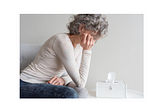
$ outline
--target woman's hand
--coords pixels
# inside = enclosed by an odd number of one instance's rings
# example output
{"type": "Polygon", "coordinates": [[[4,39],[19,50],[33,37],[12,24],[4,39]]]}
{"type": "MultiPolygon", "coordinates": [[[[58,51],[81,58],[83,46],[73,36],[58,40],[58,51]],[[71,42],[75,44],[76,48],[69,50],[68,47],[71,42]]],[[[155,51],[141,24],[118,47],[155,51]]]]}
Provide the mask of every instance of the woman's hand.
{"type": "Polygon", "coordinates": [[[64,79],[62,78],[60,78],[56,76],[54,76],[54,77],[50,79],[47,83],[47,84],[58,85],[62,85],[62,87],[65,83],[64,79]]]}
{"type": "Polygon", "coordinates": [[[91,50],[92,46],[94,45],[95,41],[93,38],[94,37],[88,34],[84,33],[81,37],[81,41],[80,44],[83,48],[83,50],[91,50]]]}

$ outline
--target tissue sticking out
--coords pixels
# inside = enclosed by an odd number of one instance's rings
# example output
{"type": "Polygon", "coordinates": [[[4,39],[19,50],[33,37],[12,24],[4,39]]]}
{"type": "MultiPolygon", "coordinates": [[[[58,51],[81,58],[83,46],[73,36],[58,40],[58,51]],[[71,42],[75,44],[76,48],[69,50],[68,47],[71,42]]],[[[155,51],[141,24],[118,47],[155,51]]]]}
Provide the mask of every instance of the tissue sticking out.
{"type": "Polygon", "coordinates": [[[109,72],[108,75],[108,80],[107,78],[106,82],[113,83],[114,83],[114,81],[116,77],[116,73],[114,72],[109,72]]]}

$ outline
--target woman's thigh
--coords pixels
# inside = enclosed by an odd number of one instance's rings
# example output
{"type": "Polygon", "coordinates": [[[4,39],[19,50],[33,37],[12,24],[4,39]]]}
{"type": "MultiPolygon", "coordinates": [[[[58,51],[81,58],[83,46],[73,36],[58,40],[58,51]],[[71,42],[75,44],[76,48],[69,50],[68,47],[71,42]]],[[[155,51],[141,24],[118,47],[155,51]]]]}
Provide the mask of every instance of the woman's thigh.
{"type": "Polygon", "coordinates": [[[78,98],[78,93],[72,88],[64,86],[60,86],[48,84],[40,83],[41,84],[37,83],[28,83],[21,80],[20,81],[20,98],[78,98]]]}

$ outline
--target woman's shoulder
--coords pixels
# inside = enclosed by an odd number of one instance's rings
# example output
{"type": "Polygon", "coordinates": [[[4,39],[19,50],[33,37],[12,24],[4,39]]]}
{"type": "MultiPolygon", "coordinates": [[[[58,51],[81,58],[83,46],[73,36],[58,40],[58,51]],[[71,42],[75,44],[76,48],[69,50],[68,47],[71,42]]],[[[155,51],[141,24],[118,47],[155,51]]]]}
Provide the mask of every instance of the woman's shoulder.
{"type": "Polygon", "coordinates": [[[59,43],[63,42],[67,42],[67,40],[66,40],[68,35],[65,33],[59,33],[54,35],[52,35],[48,40],[47,39],[43,45],[45,46],[49,46],[50,44],[50,46],[54,44],[55,44],[55,42],[59,43]]]}
{"type": "Polygon", "coordinates": [[[48,42],[52,42],[52,43],[56,41],[58,41],[62,42],[68,40],[67,37],[68,35],[65,33],[60,33],[53,35],[45,42],[47,43],[48,42]]]}
{"type": "Polygon", "coordinates": [[[52,45],[60,45],[67,46],[71,46],[71,42],[67,33],[60,33],[53,35],[50,40],[52,41],[52,45]]]}
{"type": "Polygon", "coordinates": [[[67,33],[59,33],[54,35],[50,38],[54,38],[56,40],[57,39],[63,41],[64,40],[68,40],[68,36],[67,33]]]}

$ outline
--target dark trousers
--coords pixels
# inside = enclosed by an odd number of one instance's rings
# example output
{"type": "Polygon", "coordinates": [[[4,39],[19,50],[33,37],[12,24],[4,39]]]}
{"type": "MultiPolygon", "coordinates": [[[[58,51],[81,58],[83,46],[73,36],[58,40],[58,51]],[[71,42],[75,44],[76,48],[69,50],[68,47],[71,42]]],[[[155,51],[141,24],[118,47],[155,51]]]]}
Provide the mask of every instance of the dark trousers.
{"type": "Polygon", "coordinates": [[[20,81],[20,98],[77,98],[79,97],[77,92],[73,88],[65,86],[55,85],[48,84],[42,83],[31,83],[25,82],[21,80],[20,81]]]}

